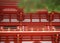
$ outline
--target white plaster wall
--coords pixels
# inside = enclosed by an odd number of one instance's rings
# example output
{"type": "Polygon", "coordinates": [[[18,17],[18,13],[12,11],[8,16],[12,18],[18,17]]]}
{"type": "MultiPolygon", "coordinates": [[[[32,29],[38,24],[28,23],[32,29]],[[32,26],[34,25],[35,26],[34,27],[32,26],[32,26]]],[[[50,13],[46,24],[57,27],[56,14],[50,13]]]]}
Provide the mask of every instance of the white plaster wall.
{"type": "Polygon", "coordinates": [[[0,22],[9,22],[9,19],[4,19],[0,22]]]}
{"type": "Polygon", "coordinates": [[[30,19],[24,19],[23,23],[24,22],[30,22],[30,19]]]}
{"type": "Polygon", "coordinates": [[[32,22],[39,22],[39,19],[32,19],[32,22]]]}
{"type": "Polygon", "coordinates": [[[16,19],[11,19],[11,22],[20,22],[16,19]]]}
{"type": "Polygon", "coordinates": [[[17,11],[17,9],[11,8],[7,8],[3,9],[3,11],[17,11]]]}
{"type": "Polygon", "coordinates": [[[48,22],[48,20],[46,19],[41,19],[41,22],[48,22]]]}
{"type": "MultiPolygon", "coordinates": [[[[9,22],[9,19],[4,19],[0,22],[9,22]]],[[[20,22],[16,19],[11,19],[11,22],[20,22]]]]}
{"type": "Polygon", "coordinates": [[[4,43],[6,42],[2,41],[0,43],[4,43]]]}
{"type": "Polygon", "coordinates": [[[39,41],[42,43],[52,43],[52,41],[39,41]]]}
{"type": "Polygon", "coordinates": [[[51,22],[60,22],[60,19],[55,19],[51,22]]]}
{"type": "Polygon", "coordinates": [[[22,43],[33,43],[33,41],[22,41],[22,43]]]}
{"type": "Polygon", "coordinates": [[[14,41],[10,41],[10,43],[14,43],[14,41]]]}

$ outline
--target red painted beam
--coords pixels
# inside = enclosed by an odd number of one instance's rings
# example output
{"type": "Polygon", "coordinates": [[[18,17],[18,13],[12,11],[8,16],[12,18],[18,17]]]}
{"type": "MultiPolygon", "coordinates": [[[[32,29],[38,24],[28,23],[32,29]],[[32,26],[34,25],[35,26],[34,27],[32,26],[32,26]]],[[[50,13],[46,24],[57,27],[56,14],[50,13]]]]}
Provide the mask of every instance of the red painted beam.
{"type": "Polygon", "coordinates": [[[60,34],[60,31],[0,31],[1,36],[3,33],[3,35],[6,34],[15,34],[26,35],[51,35],[60,34]]]}
{"type": "Polygon", "coordinates": [[[16,26],[20,25],[25,26],[23,25],[32,26],[30,25],[37,26],[51,26],[49,25],[56,26],[60,26],[60,22],[52,22],[54,23],[50,22],[52,23],[46,22],[31,22],[33,23],[29,22],[20,22],[22,23],[18,22],[0,22],[0,26],[9,26],[7,25],[14,26],[12,25],[16,26]]]}

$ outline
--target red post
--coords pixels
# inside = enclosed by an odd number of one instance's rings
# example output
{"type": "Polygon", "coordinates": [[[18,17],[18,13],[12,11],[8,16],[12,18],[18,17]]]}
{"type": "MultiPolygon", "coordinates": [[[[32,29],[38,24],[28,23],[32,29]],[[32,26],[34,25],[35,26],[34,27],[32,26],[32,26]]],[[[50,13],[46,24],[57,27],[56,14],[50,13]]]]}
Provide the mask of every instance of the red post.
{"type": "Polygon", "coordinates": [[[34,43],[40,43],[40,41],[34,41],[34,43]]]}
{"type": "Polygon", "coordinates": [[[59,37],[58,39],[59,34],[56,34],[56,41],[54,42],[59,43],[59,39],[58,41],[59,37]]]}

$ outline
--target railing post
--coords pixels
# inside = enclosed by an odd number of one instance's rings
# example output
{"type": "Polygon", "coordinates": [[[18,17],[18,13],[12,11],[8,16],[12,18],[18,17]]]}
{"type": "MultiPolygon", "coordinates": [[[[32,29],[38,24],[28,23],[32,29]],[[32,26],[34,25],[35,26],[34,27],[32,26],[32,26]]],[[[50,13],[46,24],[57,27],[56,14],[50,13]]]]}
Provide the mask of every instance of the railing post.
{"type": "Polygon", "coordinates": [[[59,34],[56,34],[56,43],[59,43],[58,38],[59,34]]]}
{"type": "Polygon", "coordinates": [[[17,28],[18,32],[20,28],[18,25],[17,28]]]}
{"type": "Polygon", "coordinates": [[[3,31],[3,26],[1,26],[1,30],[3,31]]]}
{"type": "Polygon", "coordinates": [[[19,42],[20,38],[19,40],[19,34],[17,34],[17,43],[21,43],[19,42]]]}

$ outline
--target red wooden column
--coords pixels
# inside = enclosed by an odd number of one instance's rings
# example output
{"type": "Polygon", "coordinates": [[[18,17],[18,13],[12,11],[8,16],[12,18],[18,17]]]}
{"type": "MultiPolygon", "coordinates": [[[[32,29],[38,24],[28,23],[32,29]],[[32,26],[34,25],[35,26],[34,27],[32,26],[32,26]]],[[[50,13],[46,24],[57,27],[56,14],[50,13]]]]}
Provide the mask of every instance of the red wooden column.
{"type": "Polygon", "coordinates": [[[56,34],[56,41],[54,42],[58,43],[59,43],[59,42],[58,38],[59,34],[56,34]]]}
{"type": "Polygon", "coordinates": [[[39,41],[34,41],[34,43],[42,43],[39,41]]]}
{"type": "Polygon", "coordinates": [[[19,43],[19,34],[17,34],[17,43],[19,43]]]}
{"type": "Polygon", "coordinates": [[[39,22],[41,22],[41,16],[38,12],[39,18],[39,22]]]}
{"type": "Polygon", "coordinates": [[[1,13],[0,18],[0,23],[3,19],[3,15],[1,13]]]}
{"type": "Polygon", "coordinates": [[[0,17],[0,23],[2,19],[2,18],[1,14],[0,17]]]}
{"type": "Polygon", "coordinates": [[[32,13],[30,13],[30,21],[32,24],[32,13]]]}
{"type": "MultiPolygon", "coordinates": [[[[59,14],[59,18],[60,20],[60,12],[59,14]]],[[[59,22],[60,22],[60,21],[59,21],[59,22]]]]}
{"type": "Polygon", "coordinates": [[[55,43],[55,35],[52,35],[51,38],[52,43],[55,43]]]}
{"type": "Polygon", "coordinates": [[[23,21],[24,19],[24,14],[23,9],[19,9],[18,12],[18,16],[20,21],[23,21]]]}
{"type": "Polygon", "coordinates": [[[54,18],[54,12],[51,12],[49,15],[49,20],[50,26],[50,30],[52,30],[52,22],[54,18]]]}
{"type": "Polygon", "coordinates": [[[34,13],[30,13],[30,21],[31,25],[28,26],[32,26],[31,29],[31,31],[33,31],[33,27],[32,20],[32,14],[34,13]]]}
{"type": "Polygon", "coordinates": [[[19,43],[22,43],[22,35],[19,34],[19,43]]]}
{"type": "Polygon", "coordinates": [[[9,22],[11,22],[11,13],[9,16],[9,22]]]}
{"type": "Polygon", "coordinates": [[[52,36],[52,43],[59,43],[59,39],[58,41],[59,37],[58,39],[59,35],[60,34],[54,34],[56,35],[52,36]]]}
{"type": "Polygon", "coordinates": [[[6,40],[5,43],[9,43],[8,36],[6,36],[6,40]]]}

